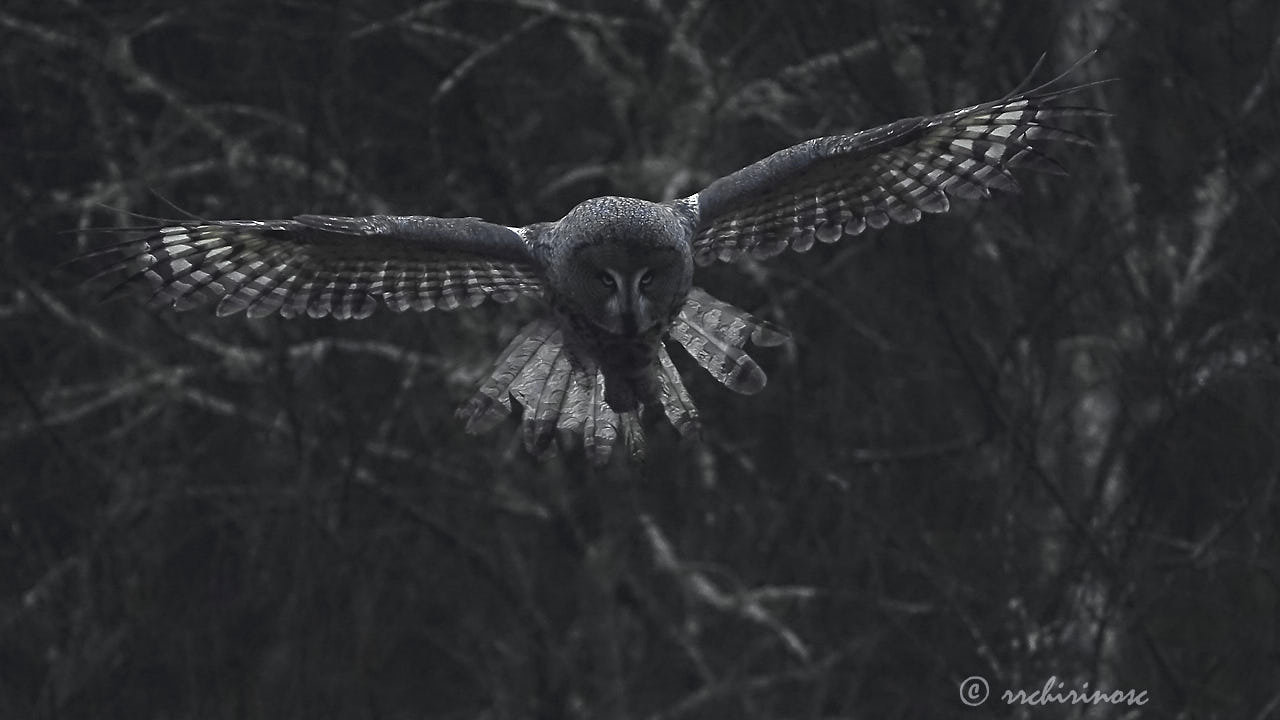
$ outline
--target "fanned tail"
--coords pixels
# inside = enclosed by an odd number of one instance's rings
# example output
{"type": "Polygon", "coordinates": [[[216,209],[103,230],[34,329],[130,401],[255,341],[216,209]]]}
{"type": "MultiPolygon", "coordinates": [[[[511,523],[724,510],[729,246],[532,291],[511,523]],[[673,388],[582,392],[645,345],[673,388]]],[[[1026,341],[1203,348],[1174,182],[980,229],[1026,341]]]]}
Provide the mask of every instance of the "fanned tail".
{"type": "MultiPolygon", "coordinates": [[[[594,464],[602,465],[608,462],[620,440],[634,461],[643,458],[646,446],[639,410],[617,413],[605,401],[605,378],[597,363],[577,356],[565,344],[564,332],[554,320],[541,318],[524,327],[508,345],[469,401],[457,411],[468,432],[479,433],[490,430],[515,411],[517,403],[522,409],[521,430],[523,444],[534,456],[548,453],[556,437],[564,447],[581,447],[594,464]]],[[[683,434],[696,414],[677,376],[674,391],[670,379],[663,379],[663,398],[676,397],[681,405],[679,410],[668,410],[667,414],[683,434]]],[[[666,363],[674,373],[668,356],[666,363]]]]}
{"type": "MultiPolygon", "coordinates": [[[[643,406],[619,414],[607,402],[605,375],[599,362],[574,351],[566,343],[565,331],[555,319],[537,319],[524,327],[508,345],[470,400],[457,411],[470,433],[487,432],[522,407],[521,432],[524,445],[532,454],[542,455],[551,450],[555,439],[562,448],[580,448],[595,465],[606,464],[620,445],[635,461],[643,458],[647,449],[641,414],[643,406]]],[[[790,336],[784,331],[695,287],[670,332],[718,380],[738,392],[756,392],[766,383],[763,371],[742,351],[749,341],[764,347],[780,344],[790,336]]],[[[696,435],[701,430],[698,411],[665,345],[658,343],[654,364],[656,398],[667,420],[683,436],[696,435]]]]}

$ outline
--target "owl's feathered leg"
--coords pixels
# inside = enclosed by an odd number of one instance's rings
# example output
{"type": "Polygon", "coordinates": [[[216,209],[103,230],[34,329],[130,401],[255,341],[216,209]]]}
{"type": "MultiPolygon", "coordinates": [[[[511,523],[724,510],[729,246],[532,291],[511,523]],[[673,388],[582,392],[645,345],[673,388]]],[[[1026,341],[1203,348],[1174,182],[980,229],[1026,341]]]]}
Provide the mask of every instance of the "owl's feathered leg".
{"type": "Polygon", "coordinates": [[[744,351],[748,340],[759,346],[766,347],[779,345],[791,337],[786,331],[743,310],[713,297],[697,287],[691,289],[685,304],[676,317],[669,334],[680,343],[701,366],[720,382],[730,389],[744,394],[754,394],[763,388],[767,379],[764,372],[744,351]]]}
{"type": "Polygon", "coordinates": [[[640,412],[646,406],[657,406],[659,402],[659,386],[656,369],[656,349],[660,344],[657,338],[649,339],[628,339],[620,341],[606,341],[599,344],[597,350],[605,383],[605,401],[616,413],[640,412]]]}

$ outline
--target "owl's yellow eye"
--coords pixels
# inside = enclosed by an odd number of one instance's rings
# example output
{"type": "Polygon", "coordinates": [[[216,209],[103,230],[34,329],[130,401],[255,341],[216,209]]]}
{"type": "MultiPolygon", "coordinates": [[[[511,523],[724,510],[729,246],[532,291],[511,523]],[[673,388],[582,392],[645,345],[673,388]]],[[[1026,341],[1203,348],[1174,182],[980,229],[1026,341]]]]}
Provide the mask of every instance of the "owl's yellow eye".
{"type": "Polygon", "coordinates": [[[639,280],[639,286],[643,288],[649,286],[652,282],[654,278],[654,273],[650,270],[646,270],[639,280]]]}
{"type": "Polygon", "coordinates": [[[599,273],[598,277],[602,284],[611,289],[616,288],[616,281],[611,273],[603,271],[599,273]]]}

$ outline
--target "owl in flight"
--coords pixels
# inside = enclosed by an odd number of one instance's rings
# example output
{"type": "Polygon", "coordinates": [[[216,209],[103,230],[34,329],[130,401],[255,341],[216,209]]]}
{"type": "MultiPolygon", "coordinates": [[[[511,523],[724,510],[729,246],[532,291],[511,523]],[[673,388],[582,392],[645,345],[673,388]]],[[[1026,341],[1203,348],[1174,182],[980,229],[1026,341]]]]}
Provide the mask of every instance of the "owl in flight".
{"type": "Polygon", "coordinates": [[[546,311],[518,332],[458,414],[472,433],[487,430],[519,411],[524,445],[538,455],[554,442],[582,446],[593,462],[604,464],[620,442],[637,459],[645,452],[641,415],[664,416],[682,435],[697,432],[699,415],[668,353],[668,339],[680,344],[699,365],[730,390],[750,395],[764,388],[766,375],[746,352],[747,345],[773,346],[789,338],[785,331],[694,286],[694,268],[747,255],[767,260],[790,248],[799,253],[893,223],[914,223],[927,214],[947,212],[952,198],[983,198],[992,190],[1017,190],[1012,168],[1062,173],[1060,166],[1042,153],[1042,140],[1091,145],[1086,138],[1054,125],[1063,118],[1102,113],[1057,102],[1087,85],[1058,87],[1067,74],[1000,99],[930,117],[912,117],[853,134],[821,137],[790,147],[719,179],[690,197],[663,202],[603,196],[584,201],[558,220],[513,228],[474,218],[387,216],[345,217],[302,215],[286,220],[181,221],[142,229],[148,235],[91,254],[115,254],[118,261],[102,273],[129,271],[127,280],[149,282],[155,302],[182,310],[215,301],[217,315],[366,318],[382,303],[394,312],[475,307],[487,298],[503,304],[525,295],[542,299],[546,311]]]}

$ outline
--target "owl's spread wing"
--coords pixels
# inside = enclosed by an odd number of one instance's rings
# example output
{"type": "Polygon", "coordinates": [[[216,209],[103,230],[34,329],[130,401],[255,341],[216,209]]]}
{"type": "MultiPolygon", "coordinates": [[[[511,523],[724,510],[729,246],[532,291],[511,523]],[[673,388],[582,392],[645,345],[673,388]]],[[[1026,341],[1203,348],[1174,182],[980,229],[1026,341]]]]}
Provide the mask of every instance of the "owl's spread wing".
{"type": "Polygon", "coordinates": [[[987,197],[991,189],[1014,191],[1018,187],[1011,170],[1015,168],[1062,174],[1062,167],[1040,151],[1042,140],[1092,145],[1087,138],[1054,125],[1065,117],[1106,115],[1097,109],[1057,105],[1056,100],[1090,85],[1052,89],[1066,74],[1038,87],[997,100],[930,117],[909,118],[854,134],[817,138],[786,149],[716,181],[696,195],[681,202],[696,210],[698,228],[694,241],[694,260],[703,265],[719,260],[732,261],[745,252],[762,259],[779,254],[789,246],[798,252],[809,251],[816,241],[829,243],[895,222],[912,224],[926,214],[948,211],[951,197],[967,199],[987,197]]]}
{"type": "Polygon", "coordinates": [[[522,294],[542,291],[540,264],[531,250],[531,228],[510,228],[471,218],[439,218],[423,216],[340,217],[305,215],[288,220],[253,220],[185,222],[147,228],[148,235],[93,254],[114,254],[119,261],[99,274],[128,271],[125,283],[147,280],[154,292],[153,302],[185,309],[216,301],[218,316],[243,312],[252,317],[271,315],[349,318],[365,318],[373,312],[379,299],[395,311],[475,307],[487,297],[506,303],[522,294]]]}

